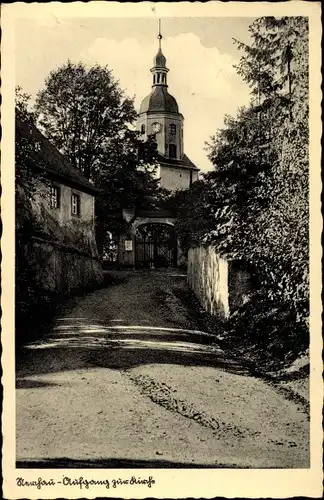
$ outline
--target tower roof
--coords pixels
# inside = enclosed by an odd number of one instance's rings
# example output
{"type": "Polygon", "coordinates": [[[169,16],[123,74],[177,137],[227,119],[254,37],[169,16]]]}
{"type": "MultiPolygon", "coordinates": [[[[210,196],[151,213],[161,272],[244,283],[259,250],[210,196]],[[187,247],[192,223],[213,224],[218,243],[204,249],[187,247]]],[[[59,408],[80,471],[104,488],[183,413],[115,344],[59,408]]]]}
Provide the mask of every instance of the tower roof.
{"type": "Polygon", "coordinates": [[[183,154],[181,159],[179,159],[167,157],[161,154],[158,154],[158,161],[161,166],[169,166],[183,168],[190,170],[199,171],[199,168],[190,160],[186,154],[183,154]]]}
{"type": "Polygon", "coordinates": [[[151,71],[153,75],[153,79],[152,92],[147,96],[143,100],[140,107],[140,113],[153,112],[160,112],[179,113],[179,110],[177,102],[173,96],[168,93],[167,86],[167,74],[169,70],[166,67],[166,59],[162,52],[161,45],[162,36],[161,31],[161,24],[159,19],[159,31],[158,36],[159,44],[158,51],[153,60],[153,67],[151,71]]]}
{"type": "Polygon", "coordinates": [[[140,113],[149,112],[164,112],[179,113],[178,105],[176,100],[173,96],[169,94],[165,86],[155,86],[150,95],[146,96],[143,100],[140,107],[140,113]]]}

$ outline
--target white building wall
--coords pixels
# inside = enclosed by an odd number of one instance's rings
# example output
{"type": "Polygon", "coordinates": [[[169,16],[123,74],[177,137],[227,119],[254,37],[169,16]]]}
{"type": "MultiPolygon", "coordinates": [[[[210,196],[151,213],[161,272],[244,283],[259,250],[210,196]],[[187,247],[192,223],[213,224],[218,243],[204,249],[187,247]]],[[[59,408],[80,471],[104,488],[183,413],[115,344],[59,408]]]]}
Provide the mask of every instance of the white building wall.
{"type": "MultiPolygon", "coordinates": [[[[176,167],[169,167],[161,166],[160,170],[161,186],[166,189],[173,191],[180,189],[186,189],[190,187],[190,170],[188,169],[176,167]]],[[[198,177],[197,171],[192,171],[192,182],[196,181],[198,177]]]]}
{"type": "Polygon", "coordinates": [[[70,187],[59,182],[53,182],[46,184],[42,182],[39,182],[33,205],[35,212],[39,214],[41,213],[49,215],[51,219],[55,219],[58,223],[62,227],[71,222],[81,221],[94,229],[94,215],[95,199],[93,195],[84,192],[70,187]],[[60,193],[59,208],[51,208],[50,203],[50,187],[51,185],[59,187],[60,193]],[[72,194],[77,194],[80,198],[80,213],[78,216],[72,215],[71,206],[71,198],[72,194]]]}

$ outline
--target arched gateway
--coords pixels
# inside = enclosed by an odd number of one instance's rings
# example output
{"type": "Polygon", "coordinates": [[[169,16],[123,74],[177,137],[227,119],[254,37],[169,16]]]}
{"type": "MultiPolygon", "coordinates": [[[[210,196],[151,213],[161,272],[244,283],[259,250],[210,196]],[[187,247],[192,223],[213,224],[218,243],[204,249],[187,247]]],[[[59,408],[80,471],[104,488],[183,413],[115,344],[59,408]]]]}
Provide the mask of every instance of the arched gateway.
{"type": "Polygon", "coordinates": [[[137,212],[130,210],[123,210],[123,218],[127,225],[127,230],[120,240],[119,247],[119,256],[118,260],[120,264],[134,267],[138,269],[172,267],[176,267],[183,262],[183,257],[174,227],[176,220],[172,213],[168,211],[141,211],[137,212]]]}
{"type": "Polygon", "coordinates": [[[138,225],[135,231],[135,268],[152,268],[175,267],[177,266],[177,240],[174,226],[170,224],[164,223],[151,222],[138,225]]]}

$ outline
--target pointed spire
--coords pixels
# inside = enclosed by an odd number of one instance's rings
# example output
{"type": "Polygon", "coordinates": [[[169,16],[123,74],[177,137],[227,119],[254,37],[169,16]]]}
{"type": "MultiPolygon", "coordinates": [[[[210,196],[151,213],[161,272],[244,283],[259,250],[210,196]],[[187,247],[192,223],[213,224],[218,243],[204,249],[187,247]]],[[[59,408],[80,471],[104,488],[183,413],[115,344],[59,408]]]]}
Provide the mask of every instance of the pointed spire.
{"type": "Polygon", "coordinates": [[[166,59],[162,52],[161,45],[162,36],[161,31],[161,19],[159,19],[158,22],[158,33],[157,38],[159,42],[159,45],[157,54],[154,59],[154,63],[153,61],[154,67],[166,68],[166,59]]]}
{"type": "Polygon", "coordinates": [[[161,31],[161,18],[158,21],[158,33],[157,38],[159,42],[158,52],[154,58],[153,63],[153,68],[150,70],[153,74],[153,86],[162,86],[167,87],[167,74],[168,70],[166,67],[166,59],[162,52],[161,45],[162,36],[161,31]]]}
{"type": "Polygon", "coordinates": [[[158,34],[157,38],[159,41],[159,51],[161,51],[161,42],[162,38],[161,29],[161,19],[159,19],[158,22],[158,34]]]}

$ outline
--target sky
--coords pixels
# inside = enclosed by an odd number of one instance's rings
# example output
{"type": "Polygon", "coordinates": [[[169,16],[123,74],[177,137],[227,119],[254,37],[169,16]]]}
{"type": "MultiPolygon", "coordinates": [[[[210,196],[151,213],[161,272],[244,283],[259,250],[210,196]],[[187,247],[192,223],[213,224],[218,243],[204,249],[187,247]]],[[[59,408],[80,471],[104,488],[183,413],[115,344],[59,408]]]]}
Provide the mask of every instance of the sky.
{"type": "MultiPolygon", "coordinates": [[[[249,44],[249,27],[254,18],[216,17],[162,17],[162,49],[167,60],[169,93],[174,96],[184,117],[184,151],[195,164],[204,172],[212,168],[204,150],[205,142],[221,128],[226,114],[235,115],[239,107],[249,102],[249,89],[237,74],[233,66],[239,62],[241,53],[233,42],[234,38],[249,44]]],[[[114,17],[61,17],[52,15],[50,13],[39,16],[19,18],[15,19],[15,67],[16,85],[20,85],[24,91],[35,97],[36,93],[44,87],[45,79],[51,71],[62,65],[69,59],[73,62],[81,61],[90,66],[96,63],[109,67],[125,92],[129,97],[135,97],[135,106],[138,111],[142,99],[151,92],[152,78],[150,70],[158,46],[157,37],[158,24],[157,17],[114,17]]]]}

